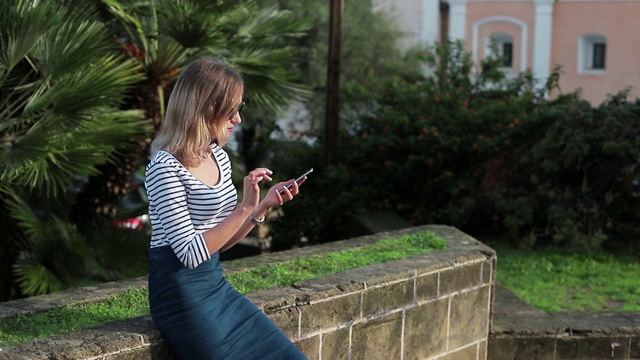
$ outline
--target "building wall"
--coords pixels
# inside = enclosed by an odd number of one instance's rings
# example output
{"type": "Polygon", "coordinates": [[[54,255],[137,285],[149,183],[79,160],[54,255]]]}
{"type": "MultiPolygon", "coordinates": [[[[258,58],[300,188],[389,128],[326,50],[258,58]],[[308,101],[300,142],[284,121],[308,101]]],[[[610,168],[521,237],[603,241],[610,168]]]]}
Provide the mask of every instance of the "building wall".
{"type": "Polygon", "coordinates": [[[511,70],[515,73],[531,68],[533,60],[533,55],[534,34],[533,30],[534,16],[534,7],[532,2],[480,1],[467,3],[467,11],[465,45],[468,50],[473,52],[473,58],[477,63],[486,56],[485,51],[489,44],[487,43],[492,33],[505,33],[511,35],[514,41],[513,57],[514,63],[511,70]]]}
{"type": "Polygon", "coordinates": [[[553,25],[554,33],[551,64],[562,64],[564,72],[560,79],[560,85],[563,91],[568,91],[580,87],[584,98],[597,104],[605,100],[607,94],[616,93],[628,86],[636,87],[631,94],[633,98],[640,97],[640,24],[637,17],[640,12],[640,1],[610,1],[588,2],[562,1],[555,4],[553,25]],[[605,35],[607,40],[606,61],[604,74],[582,74],[578,72],[578,50],[580,37],[590,33],[605,35]]]}
{"type": "Polygon", "coordinates": [[[396,20],[398,26],[405,34],[401,47],[407,49],[416,46],[427,46],[435,44],[439,39],[440,33],[439,4],[439,0],[373,0],[374,10],[387,14],[396,20]]]}
{"type": "MultiPolygon", "coordinates": [[[[499,32],[511,35],[513,39],[513,73],[525,70],[532,70],[538,78],[545,80],[556,65],[563,66],[559,86],[564,94],[581,88],[582,97],[597,106],[610,94],[616,93],[628,87],[632,88],[630,95],[631,99],[640,97],[640,68],[637,64],[640,57],[640,23],[637,19],[640,12],[640,0],[491,0],[445,0],[449,6],[448,17],[448,38],[463,40],[467,49],[473,53],[473,57],[477,64],[486,56],[487,40],[492,33],[499,32]],[[606,63],[604,71],[585,73],[579,71],[580,45],[581,37],[587,34],[599,34],[606,37],[606,63]]],[[[440,7],[434,0],[375,0],[381,11],[397,10],[394,14],[400,27],[406,30],[408,42],[426,44],[428,39],[440,39],[440,34],[433,36],[425,34],[441,29],[439,25],[434,27],[433,21],[425,25],[427,19],[437,19],[435,13],[440,14],[440,7]]],[[[558,96],[557,92],[550,97],[558,96]]]]}

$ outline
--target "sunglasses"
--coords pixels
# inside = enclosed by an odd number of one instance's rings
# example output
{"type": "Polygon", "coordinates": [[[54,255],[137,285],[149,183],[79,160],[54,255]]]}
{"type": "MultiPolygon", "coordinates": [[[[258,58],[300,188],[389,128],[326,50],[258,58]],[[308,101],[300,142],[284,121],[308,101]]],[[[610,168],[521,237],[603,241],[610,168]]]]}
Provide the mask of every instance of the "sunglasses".
{"type": "Polygon", "coordinates": [[[230,113],[229,118],[229,120],[233,120],[236,116],[242,110],[245,105],[245,103],[243,100],[236,109],[230,113]]]}

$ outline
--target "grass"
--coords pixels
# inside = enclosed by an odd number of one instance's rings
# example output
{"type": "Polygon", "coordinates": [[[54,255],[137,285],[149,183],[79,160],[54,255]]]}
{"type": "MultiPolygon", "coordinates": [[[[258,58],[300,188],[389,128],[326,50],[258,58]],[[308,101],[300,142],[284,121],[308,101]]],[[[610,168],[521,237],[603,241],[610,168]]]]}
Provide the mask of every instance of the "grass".
{"type": "Polygon", "coordinates": [[[602,312],[611,312],[640,311],[640,287],[638,279],[640,272],[640,265],[635,259],[616,256],[604,252],[593,254],[579,254],[551,249],[531,251],[517,250],[507,247],[491,245],[498,252],[497,281],[511,290],[527,302],[546,312],[579,311],[602,312]]]}
{"type": "MultiPolygon", "coordinates": [[[[423,232],[383,240],[377,243],[360,248],[313,256],[258,268],[243,272],[231,274],[226,279],[241,292],[245,293],[277,286],[287,286],[299,281],[315,278],[360,267],[404,258],[445,248],[447,243],[432,232],[423,232]]],[[[30,316],[21,315],[16,317],[0,319],[0,347],[12,345],[67,332],[71,332],[113,321],[127,319],[148,314],[149,310],[147,297],[148,293],[147,289],[128,290],[123,294],[97,303],[61,308],[30,316]]]]}

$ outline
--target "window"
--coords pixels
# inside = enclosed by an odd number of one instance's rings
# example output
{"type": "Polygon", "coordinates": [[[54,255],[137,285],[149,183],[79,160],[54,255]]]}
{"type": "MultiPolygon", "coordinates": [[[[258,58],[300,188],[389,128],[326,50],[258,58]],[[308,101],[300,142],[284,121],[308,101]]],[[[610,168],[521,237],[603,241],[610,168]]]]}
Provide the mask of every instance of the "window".
{"type": "Polygon", "coordinates": [[[588,34],[581,38],[579,49],[579,72],[590,74],[603,74],[606,68],[606,37],[598,34],[588,34]]]}
{"type": "Polygon", "coordinates": [[[509,68],[513,66],[513,43],[511,42],[503,42],[502,45],[502,57],[504,61],[504,67],[509,67],[509,68]]]}
{"type": "Polygon", "coordinates": [[[514,55],[513,53],[514,45],[512,36],[507,34],[501,33],[493,33],[486,43],[487,45],[486,55],[490,56],[494,55],[499,57],[502,59],[504,68],[512,68],[513,66],[514,55]]]}
{"type": "Polygon", "coordinates": [[[593,46],[592,69],[605,69],[605,64],[606,44],[604,43],[594,43],[593,46]]]}

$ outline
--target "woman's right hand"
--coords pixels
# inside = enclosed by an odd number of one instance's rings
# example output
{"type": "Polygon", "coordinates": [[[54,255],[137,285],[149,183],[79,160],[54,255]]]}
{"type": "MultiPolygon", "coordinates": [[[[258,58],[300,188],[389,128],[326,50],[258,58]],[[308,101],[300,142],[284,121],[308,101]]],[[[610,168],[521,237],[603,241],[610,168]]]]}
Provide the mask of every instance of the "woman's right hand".
{"type": "Polygon", "coordinates": [[[266,168],[257,168],[249,173],[244,179],[243,184],[243,199],[241,205],[242,207],[246,207],[249,210],[254,210],[257,206],[260,200],[260,182],[264,180],[271,181],[272,171],[266,168]]]}

